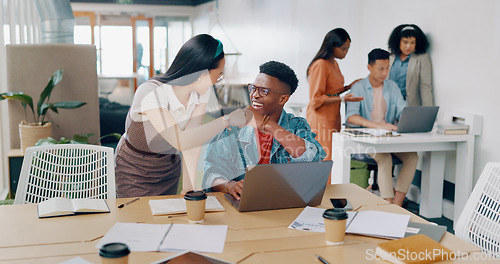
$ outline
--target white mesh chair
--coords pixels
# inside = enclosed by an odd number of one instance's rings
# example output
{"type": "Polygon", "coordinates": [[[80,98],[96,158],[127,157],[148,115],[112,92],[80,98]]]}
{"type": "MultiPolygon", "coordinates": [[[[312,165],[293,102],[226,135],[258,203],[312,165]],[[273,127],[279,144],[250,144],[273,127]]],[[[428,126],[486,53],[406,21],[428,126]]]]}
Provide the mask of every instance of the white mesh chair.
{"type": "Polygon", "coordinates": [[[101,199],[116,198],[115,178],[114,159],[113,148],[101,146],[81,144],[62,144],[60,145],[52,145],[32,147],[26,149],[15,199],[15,204],[38,203],[53,197],[64,197],[74,199],[82,198],[101,199]]]}
{"type": "Polygon", "coordinates": [[[486,164],[477,183],[474,188],[456,224],[455,232],[457,236],[478,246],[481,250],[500,259],[500,162],[491,162],[486,164]]]}

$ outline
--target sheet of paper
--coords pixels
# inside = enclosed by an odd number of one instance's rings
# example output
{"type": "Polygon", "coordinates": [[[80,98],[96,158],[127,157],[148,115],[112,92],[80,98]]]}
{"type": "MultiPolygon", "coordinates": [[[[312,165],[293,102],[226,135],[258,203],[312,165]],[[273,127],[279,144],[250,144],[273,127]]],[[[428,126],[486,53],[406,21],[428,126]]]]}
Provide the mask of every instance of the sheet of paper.
{"type": "Polygon", "coordinates": [[[316,232],[325,232],[324,226],[323,213],[326,209],[316,208],[307,206],[292,223],[289,227],[291,229],[316,232]]]}
{"type": "Polygon", "coordinates": [[[361,128],[363,129],[357,129],[369,134],[370,134],[374,136],[388,136],[386,135],[396,136],[400,134],[395,131],[394,131],[383,129],[365,128],[361,128]]]}
{"type": "Polygon", "coordinates": [[[377,137],[392,136],[397,136],[401,135],[398,132],[384,129],[366,128],[356,128],[354,129],[345,129],[343,132],[346,134],[357,136],[373,136],[377,137]]]}
{"type": "Polygon", "coordinates": [[[108,243],[117,242],[125,243],[131,251],[157,251],[160,244],[169,228],[170,224],[161,225],[157,224],[129,223],[116,223],[99,242],[96,247],[99,248],[108,243]]]}
{"type": "Polygon", "coordinates": [[[69,260],[62,262],[58,263],[61,264],[92,264],[92,262],[90,262],[80,257],[77,257],[73,258],[69,260]]]}
{"type": "Polygon", "coordinates": [[[73,214],[74,208],[73,210],[73,205],[70,199],[66,198],[59,197],[55,197],[50,199],[49,199],[39,203],[37,206],[38,210],[38,216],[41,217],[47,216],[64,215],[64,211],[67,214],[73,214]]]}
{"type": "Polygon", "coordinates": [[[410,215],[406,215],[390,213],[378,211],[360,211],[356,216],[351,223],[347,225],[346,233],[350,233],[366,235],[383,237],[400,238],[404,237],[405,233],[410,217],[410,215]]]}
{"type": "Polygon", "coordinates": [[[169,263],[170,260],[178,260],[177,258],[183,256],[181,255],[188,254],[188,253],[197,255],[201,256],[211,263],[214,264],[236,264],[234,263],[219,259],[214,257],[208,256],[198,252],[188,251],[181,251],[183,252],[175,253],[165,258],[149,264],[165,264],[169,263]]]}
{"type": "MultiPolygon", "coordinates": [[[[186,205],[184,199],[180,198],[181,199],[173,199],[151,200],[149,201],[150,207],[153,215],[161,215],[181,213],[186,213],[186,205]]],[[[220,203],[215,196],[208,196],[207,198],[205,211],[209,212],[212,211],[225,211],[224,207],[220,203]]]]}
{"type": "Polygon", "coordinates": [[[71,200],[73,204],[74,211],[77,212],[109,212],[109,209],[105,200],[103,199],[90,199],[86,198],[88,199],[75,199],[71,200]]]}
{"type": "Polygon", "coordinates": [[[173,251],[188,250],[200,252],[222,253],[223,252],[228,225],[200,225],[178,224],[174,224],[168,233],[160,247],[160,251],[173,251]]]}
{"type": "Polygon", "coordinates": [[[154,224],[132,223],[116,223],[106,234],[96,246],[97,249],[108,243],[117,242],[125,243],[131,251],[176,251],[189,250],[203,252],[223,253],[227,230],[228,225],[201,225],[179,224],[154,224]]]}

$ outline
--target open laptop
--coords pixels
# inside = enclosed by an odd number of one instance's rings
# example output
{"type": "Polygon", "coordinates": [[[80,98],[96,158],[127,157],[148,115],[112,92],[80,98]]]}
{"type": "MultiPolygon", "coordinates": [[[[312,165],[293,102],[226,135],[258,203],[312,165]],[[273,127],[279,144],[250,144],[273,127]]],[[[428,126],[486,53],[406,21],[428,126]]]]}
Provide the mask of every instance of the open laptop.
{"type": "Polygon", "coordinates": [[[428,132],[432,130],[439,108],[438,106],[418,106],[414,107],[406,107],[404,108],[399,121],[398,125],[397,133],[409,133],[428,132]]]}
{"type": "Polygon", "coordinates": [[[321,203],[333,162],[331,161],[324,161],[320,162],[289,163],[283,164],[263,164],[247,168],[245,175],[242,194],[240,200],[236,200],[231,194],[225,194],[226,199],[240,212],[265,210],[289,208],[311,206],[315,206],[321,203]]]}

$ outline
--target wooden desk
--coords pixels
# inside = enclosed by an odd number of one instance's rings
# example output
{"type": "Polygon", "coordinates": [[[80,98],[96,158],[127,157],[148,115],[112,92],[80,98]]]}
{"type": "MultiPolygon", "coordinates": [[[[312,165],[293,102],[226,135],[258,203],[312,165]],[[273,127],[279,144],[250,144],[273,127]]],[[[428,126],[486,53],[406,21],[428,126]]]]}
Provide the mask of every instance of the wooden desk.
{"type": "Polygon", "coordinates": [[[334,162],[332,169],[332,183],[345,183],[349,182],[350,172],[350,164],[351,154],[360,153],[376,153],[421,151],[425,152],[423,160],[420,206],[420,214],[428,218],[442,217],[442,207],[444,176],[445,151],[456,151],[456,167],[454,213],[454,221],[458,219],[472,191],[474,150],[474,135],[444,135],[432,133],[409,133],[396,137],[354,137],[346,135],[342,133],[333,133],[333,153],[332,158],[334,162]]]}
{"type": "MultiPolygon", "coordinates": [[[[93,214],[40,219],[36,218],[36,205],[20,205],[0,206],[0,263],[57,263],[79,256],[93,263],[99,263],[98,249],[95,247],[99,239],[103,235],[117,222],[164,224],[169,223],[188,223],[185,216],[170,218],[166,216],[152,216],[148,203],[149,199],[162,199],[166,197],[145,197],[121,209],[117,209],[117,205],[130,199],[109,199],[108,204],[111,210],[110,214],[93,214]]],[[[241,213],[237,212],[223,197],[221,193],[214,193],[227,211],[207,213],[204,224],[228,224],[228,230],[223,254],[209,253],[209,255],[237,263],[315,263],[314,254],[319,254],[335,263],[359,263],[368,262],[365,255],[366,249],[374,250],[377,244],[386,240],[347,234],[344,246],[327,246],[323,233],[306,232],[288,229],[288,225],[302,212],[303,208],[299,208],[241,213]]],[[[379,210],[407,214],[411,214],[411,221],[425,222],[425,220],[399,207],[389,204],[384,200],[353,184],[328,185],[321,207],[330,208],[329,197],[347,197],[357,210],[379,210]]],[[[479,252],[478,248],[448,233],[443,237],[442,244],[450,249],[465,252],[479,252]]],[[[166,257],[174,253],[166,252],[131,252],[129,263],[149,263],[166,257]]]]}

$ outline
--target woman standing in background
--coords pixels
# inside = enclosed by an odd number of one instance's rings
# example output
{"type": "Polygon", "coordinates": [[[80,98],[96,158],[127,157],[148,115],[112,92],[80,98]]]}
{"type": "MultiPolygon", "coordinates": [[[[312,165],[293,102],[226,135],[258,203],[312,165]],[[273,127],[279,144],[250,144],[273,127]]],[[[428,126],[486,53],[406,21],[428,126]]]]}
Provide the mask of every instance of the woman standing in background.
{"type": "Polygon", "coordinates": [[[313,132],[317,134],[316,138],[324,149],[327,155],[325,160],[331,160],[332,153],[331,149],[332,145],[332,133],[340,131],[341,127],[340,108],[341,102],[348,101],[358,102],[364,99],[361,97],[353,97],[350,93],[340,98],[340,94],[350,89],[357,80],[353,82],[348,86],[344,86],[344,78],[340,70],[336,59],[340,60],[344,59],[350,47],[351,39],[348,33],[343,28],[336,28],[327,33],[324,39],[320,49],[309,65],[307,70],[307,74],[309,82],[310,98],[306,114],[306,118],[313,132]]]}
{"type": "Polygon", "coordinates": [[[390,70],[389,79],[397,83],[401,90],[404,99],[407,100],[408,106],[430,106],[434,105],[434,100],[432,82],[432,67],[429,54],[426,52],[429,46],[428,40],[420,28],[413,24],[403,24],[396,27],[392,32],[388,41],[388,46],[391,53],[390,60],[390,70]]]}

